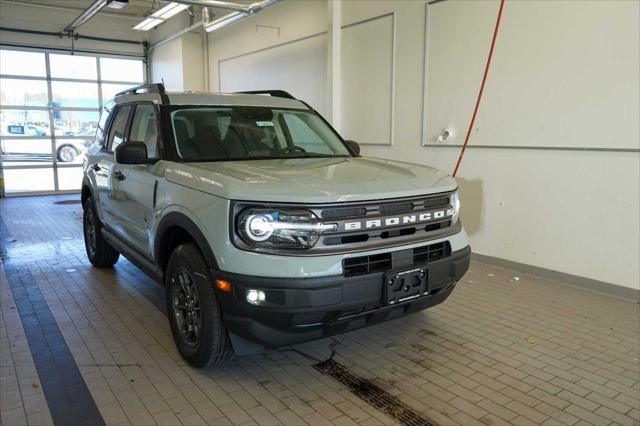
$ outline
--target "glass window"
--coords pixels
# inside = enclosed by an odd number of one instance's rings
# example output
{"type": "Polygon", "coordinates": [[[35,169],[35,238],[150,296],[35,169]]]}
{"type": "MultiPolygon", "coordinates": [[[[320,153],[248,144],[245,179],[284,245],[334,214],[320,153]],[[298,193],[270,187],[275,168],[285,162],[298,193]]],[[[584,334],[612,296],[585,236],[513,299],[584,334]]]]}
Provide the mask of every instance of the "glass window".
{"type": "Polygon", "coordinates": [[[57,169],[59,190],[78,190],[81,188],[83,176],[83,171],[82,167],[60,167],[57,169]]]}
{"type": "Polygon", "coordinates": [[[5,136],[12,136],[37,137],[50,135],[49,113],[46,111],[24,110],[14,110],[4,109],[0,111],[0,135],[5,136]]]}
{"type": "Polygon", "coordinates": [[[125,139],[125,135],[126,127],[131,107],[127,105],[120,108],[116,111],[116,115],[112,123],[109,131],[108,146],[110,151],[114,151],[125,139]]]}
{"type": "Polygon", "coordinates": [[[0,105],[25,106],[48,106],[48,89],[46,81],[1,78],[0,81],[0,105]]]}
{"type": "Polygon", "coordinates": [[[129,141],[135,141],[144,142],[147,147],[148,158],[158,158],[157,149],[157,142],[158,132],[155,107],[151,104],[140,104],[136,107],[132,123],[129,141]]]}
{"type": "Polygon", "coordinates": [[[97,80],[97,66],[95,57],[85,56],[76,56],[57,54],[50,54],[49,56],[51,75],[52,78],[69,78],[78,79],[97,80]]]}
{"type": "Polygon", "coordinates": [[[303,116],[293,113],[285,113],[281,115],[283,117],[290,134],[291,140],[296,142],[294,144],[302,148],[307,152],[313,152],[325,154],[331,154],[331,149],[322,139],[316,131],[305,120],[303,116]]]}
{"type": "Polygon", "coordinates": [[[55,156],[59,163],[63,163],[82,164],[88,147],[92,142],[92,138],[80,139],[64,139],[56,138],[55,156]]]}
{"type": "Polygon", "coordinates": [[[280,158],[306,158],[347,157],[351,154],[340,140],[321,118],[311,112],[272,109],[268,107],[256,107],[238,106],[236,107],[188,107],[176,110],[171,114],[174,133],[179,155],[185,160],[205,160],[215,161],[280,158]],[[293,122],[296,128],[290,127],[289,122],[293,122]],[[285,116],[290,116],[288,122],[285,116]]]}
{"type": "Polygon", "coordinates": [[[98,85],[94,83],[66,82],[52,81],[52,99],[54,108],[76,107],[89,108],[98,108],[99,104],[98,97],[98,85]]]}
{"type": "Polygon", "coordinates": [[[0,138],[0,145],[2,156],[2,160],[5,165],[19,165],[52,164],[52,144],[51,139],[32,139],[24,138],[14,139],[0,138]]]}
{"type": "Polygon", "coordinates": [[[7,193],[22,192],[45,191],[53,191],[55,188],[54,183],[53,168],[34,168],[10,169],[4,168],[4,175],[5,189],[7,193]]]}
{"type": "Polygon", "coordinates": [[[40,77],[46,77],[46,72],[45,57],[44,53],[7,50],[0,50],[0,74],[40,77]]]}
{"type": "Polygon", "coordinates": [[[53,110],[56,137],[73,136],[83,136],[92,137],[96,135],[99,111],[77,111],[59,110],[55,109],[53,110]]]}
{"type": "Polygon", "coordinates": [[[133,87],[132,84],[102,84],[102,96],[103,102],[114,98],[116,94],[129,88],[133,87]]]}
{"type": "Polygon", "coordinates": [[[143,83],[143,62],[139,60],[118,59],[110,58],[100,58],[101,75],[101,79],[107,81],[121,81],[143,83]]]}

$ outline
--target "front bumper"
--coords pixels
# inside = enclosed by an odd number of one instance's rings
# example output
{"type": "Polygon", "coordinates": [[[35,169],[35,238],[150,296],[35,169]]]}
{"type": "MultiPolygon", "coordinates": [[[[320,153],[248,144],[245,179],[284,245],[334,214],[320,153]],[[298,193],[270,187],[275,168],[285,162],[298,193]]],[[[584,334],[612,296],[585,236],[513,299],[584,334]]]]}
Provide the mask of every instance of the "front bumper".
{"type": "Polygon", "coordinates": [[[448,257],[418,265],[427,271],[428,294],[393,305],[384,305],[383,300],[383,288],[384,272],[373,273],[351,277],[337,276],[295,279],[258,277],[215,271],[216,277],[230,282],[234,288],[232,292],[218,294],[222,308],[225,325],[231,334],[233,342],[248,341],[267,347],[279,347],[318,339],[375,324],[412,313],[438,304],[445,300],[469,267],[470,250],[468,246],[464,249],[453,252],[448,257]],[[246,303],[246,292],[248,288],[263,290],[267,296],[267,303],[258,306],[246,303]]]}

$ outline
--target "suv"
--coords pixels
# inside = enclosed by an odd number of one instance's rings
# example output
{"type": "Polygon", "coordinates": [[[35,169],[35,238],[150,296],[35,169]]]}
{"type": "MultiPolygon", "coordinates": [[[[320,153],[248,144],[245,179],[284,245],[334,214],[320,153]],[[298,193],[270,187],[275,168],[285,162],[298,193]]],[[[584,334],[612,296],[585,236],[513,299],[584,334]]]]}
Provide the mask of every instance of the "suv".
{"type": "Polygon", "coordinates": [[[444,172],[422,165],[359,156],[358,144],[344,140],[312,107],[281,90],[227,94],[191,93],[166,93],[160,84],[139,86],[119,94],[103,108],[95,142],[88,150],[82,188],[84,238],[88,258],[96,267],[112,267],[121,254],[166,287],[167,312],[175,342],[182,356],[194,367],[217,365],[235,354],[257,353],[267,347],[280,347],[348,331],[422,310],[444,301],[469,267],[470,251],[467,236],[459,220],[460,206],[456,181],[444,172]]]}

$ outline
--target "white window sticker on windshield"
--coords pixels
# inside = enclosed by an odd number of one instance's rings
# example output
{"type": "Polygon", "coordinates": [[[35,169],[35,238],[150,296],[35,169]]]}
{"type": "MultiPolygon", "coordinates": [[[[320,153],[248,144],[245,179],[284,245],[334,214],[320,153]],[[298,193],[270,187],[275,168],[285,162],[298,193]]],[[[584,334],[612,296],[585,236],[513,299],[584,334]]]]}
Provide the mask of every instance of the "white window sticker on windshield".
{"type": "Polygon", "coordinates": [[[256,125],[260,127],[272,127],[274,126],[273,122],[269,121],[256,121],[256,125]]]}

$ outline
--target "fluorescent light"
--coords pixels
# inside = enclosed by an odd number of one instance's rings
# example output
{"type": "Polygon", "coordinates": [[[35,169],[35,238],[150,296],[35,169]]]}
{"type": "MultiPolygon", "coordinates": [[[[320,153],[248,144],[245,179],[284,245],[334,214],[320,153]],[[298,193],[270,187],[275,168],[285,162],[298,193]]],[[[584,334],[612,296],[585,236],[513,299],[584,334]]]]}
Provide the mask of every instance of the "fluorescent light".
{"type": "Polygon", "coordinates": [[[168,4],[152,14],[151,17],[158,18],[166,20],[174,16],[180,12],[188,8],[188,5],[173,2],[168,4]]]}
{"type": "Polygon", "coordinates": [[[246,18],[248,14],[241,12],[232,12],[217,19],[208,24],[205,25],[205,29],[207,32],[211,32],[223,27],[234,23],[246,18]]]}
{"type": "Polygon", "coordinates": [[[155,12],[149,16],[141,22],[133,27],[133,30],[142,31],[147,31],[169,19],[189,7],[188,5],[171,2],[165,6],[155,12]]]}
{"type": "Polygon", "coordinates": [[[146,18],[141,22],[133,27],[133,30],[142,31],[147,31],[164,22],[165,21],[161,19],[151,18],[146,18]]]}

